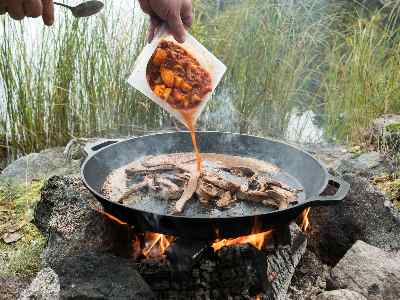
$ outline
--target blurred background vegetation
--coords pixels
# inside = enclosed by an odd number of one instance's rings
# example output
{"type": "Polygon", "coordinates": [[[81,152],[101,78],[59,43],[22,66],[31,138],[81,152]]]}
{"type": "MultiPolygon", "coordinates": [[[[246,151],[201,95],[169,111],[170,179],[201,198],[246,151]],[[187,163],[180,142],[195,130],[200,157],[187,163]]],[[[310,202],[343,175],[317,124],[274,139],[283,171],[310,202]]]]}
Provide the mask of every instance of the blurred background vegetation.
{"type": "MultiPolygon", "coordinates": [[[[194,0],[195,20],[191,33],[229,67],[227,73],[199,122],[199,128],[232,131],[306,142],[332,141],[353,144],[362,144],[368,141],[367,129],[371,120],[382,113],[400,112],[400,39],[397,18],[398,12],[395,7],[365,7],[360,3],[319,0],[292,1],[260,0],[234,1],[194,0]]],[[[57,23],[51,28],[44,28],[39,21],[14,22],[4,16],[0,17],[0,148],[11,159],[23,154],[57,145],[64,145],[73,137],[82,137],[116,135],[135,135],[172,128],[173,124],[166,113],[127,84],[126,80],[132,70],[135,59],[144,45],[147,21],[133,1],[107,1],[105,10],[98,17],[76,20],[64,11],[58,11],[57,23]]]]}

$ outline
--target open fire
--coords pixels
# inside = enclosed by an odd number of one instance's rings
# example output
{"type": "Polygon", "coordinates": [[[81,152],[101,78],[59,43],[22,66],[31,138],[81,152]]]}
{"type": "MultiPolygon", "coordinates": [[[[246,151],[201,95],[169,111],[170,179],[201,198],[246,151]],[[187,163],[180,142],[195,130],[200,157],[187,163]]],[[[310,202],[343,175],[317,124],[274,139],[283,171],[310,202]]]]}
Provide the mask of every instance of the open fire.
{"type": "MultiPolygon", "coordinates": [[[[163,258],[167,249],[175,239],[175,237],[158,233],[147,232],[143,234],[135,236],[132,242],[133,254],[134,257],[143,257],[146,259],[156,259],[163,258]]],[[[255,226],[252,234],[235,238],[223,239],[216,239],[210,246],[216,251],[220,250],[222,247],[227,246],[241,244],[250,244],[259,250],[263,248],[268,238],[272,235],[273,229],[261,232],[256,228],[259,226],[255,226]]],[[[310,225],[309,220],[309,216],[310,208],[306,208],[299,217],[298,224],[302,231],[307,231],[310,225]]],[[[121,225],[128,225],[109,213],[102,211],[96,210],[111,220],[121,225]]]]}
{"type": "Polygon", "coordinates": [[[164,255],[164,254],[166,250],[169,246],[171,242],[175,239],[173,236],[168,236],[163,234],[155,233],[147,232],[149,233],[145,233],[144,237],[145,243],[144,242],[144,247],[142,250],[142,254],[147,258],[156,258],[164,255]]]}
{"type": "Polygon", "coordinates": [[[212,244],[214,251],[218,251],[221,247],[228,246],[238,244],[243,244],[248,243],[250,244],[259,250],[261,250],[264,244],[266,238],[272,235],[272,230],[269,230],[264,232],[251,234],[246,236],[242,236],[237,238],[228,239],[224,239],[217,241],[212,244]]]}
{"type": "Polygon", "coordinates": [[[302,231],[305,232],[306,232],[310,225],[309,218],[309,216],[310,208],[306,208],[302,213],[300,217],[300,221],[299,225],[302,231]]]}

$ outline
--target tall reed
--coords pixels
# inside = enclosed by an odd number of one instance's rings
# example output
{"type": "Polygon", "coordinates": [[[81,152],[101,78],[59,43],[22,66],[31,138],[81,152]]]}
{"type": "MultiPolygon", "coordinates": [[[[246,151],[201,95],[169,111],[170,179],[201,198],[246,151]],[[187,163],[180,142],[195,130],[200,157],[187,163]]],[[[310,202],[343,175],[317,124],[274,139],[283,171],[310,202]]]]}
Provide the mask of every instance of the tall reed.
{"type": "Polygon", "coordinates": [[[136,16],[124,19],[108,10],[102,15],[92,19],[74,19],[68,15],[58,20],[56,25],[50,29],[46,28],[39,36],[40,42],[36,43],[24,33],[25,26],[3,18],[0,27],[3,36],[0,42],[0,75],[2,84],[0,88],[4,93],[0,106],[5,109],[0,111],[2,131],[6,134],[8,146],[14,154],[19,152],[26,153],[39,150],[49,146],[63,145],[72,137],[99,135],[111,130],[131,132],[131,124],[141,124],[143,119],[150,118],[155,122],[160,111],[131,88],[125,81],[132,69],[135,58],[145,42],[145,23],[143,18],[136,16]]]}
{"type": "Polygon", "coordinates": [[[366,143],[366,133],[371,121],[383,113],[400,113],[400,32],[398,28],[393,26],[392,21],[382,22],[381,14],[378,12],[369,17],[356,19],[343,36],[336,39],[333,44],[331,49],[327,49],[326,58],[326,70],[320,92],[325,100],[325,126],[327,135],[335,137],[339,140],[351,143],[366,143]]]}

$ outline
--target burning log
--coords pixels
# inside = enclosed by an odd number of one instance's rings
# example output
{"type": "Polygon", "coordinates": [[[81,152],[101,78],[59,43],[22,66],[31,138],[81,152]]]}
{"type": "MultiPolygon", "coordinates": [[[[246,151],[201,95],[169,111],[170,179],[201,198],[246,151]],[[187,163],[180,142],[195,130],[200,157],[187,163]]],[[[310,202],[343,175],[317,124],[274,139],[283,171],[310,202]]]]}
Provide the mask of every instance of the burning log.
{"type": "MultiPolygon", "coordinates": [[[[166,200],[176,200],[173,213],[182,213],[187,202],[195,196],[202,205],[209,206],[215,204],[216,207],[222,209],[227,208],[236,201],[247,201],[261,204],[278,209],[285,209],[291,203],[296,201],[296,195],[300,190],[294,189],[264,174],[258,169],[253,161],[249,162],[237,158],[227,159],[233,156],[218,156],[218,160],[208,160],[200,173],[195,167],[195,160],[188,155],[176,154],[176,155],[148,157],[132,163],[125,168],[124,172],[127,177],[127,182],[135,182],[116,200],[123,204],[128,204],[132,195],[150,191],[156,192],[166,200]]],[[[109,190],[106,184],[104,190],[109,190]]]]}

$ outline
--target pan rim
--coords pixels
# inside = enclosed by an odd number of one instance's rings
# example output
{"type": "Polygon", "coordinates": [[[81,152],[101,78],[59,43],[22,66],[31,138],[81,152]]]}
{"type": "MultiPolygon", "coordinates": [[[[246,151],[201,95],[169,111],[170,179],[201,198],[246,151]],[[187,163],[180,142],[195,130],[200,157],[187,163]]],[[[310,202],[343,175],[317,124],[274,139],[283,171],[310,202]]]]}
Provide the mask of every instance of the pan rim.
{"type": "Polygon", "coordinates": [[[298,146],[293,145],[288,142],[268,137],[263,137],[255,135],[221,131],[214,131],[204,130],[206,131],[195,130],[196,133],[208,134],[209,133],[214,134],[233,135],[266,140],[284,145],[294,149],[308,156],[322,168],[324,180],[317,194],[315,195],[310,195],[304,199],[304,201],[281,210],[278,209],[267,213],[259,213],[250,215],[234,216],[215,216],[211,217],[203,216],[191,216],[167,214],[161,214],[149,211],[142,210],[126,206],[108,199],[102,194],[96,191],[86,180],[84,173],[85,168],[89,161],[102,151],[104,151],[110,147],[137,139],[161,135],[173,134],[190,133],[189,131],[167,131],[152,133],[135,137],[131,137],[106,146],[92,154],[88,155],[82,164],[80,170],[80,176],[84,184],[96,198],[99,198],[123,209],[128,209],[130,210],[153,215],[159,217],[165,218],[198,220],[198,221],[202,220],[243,219],[266,216],[267,215],[273,216],[285,213],[290,210],[305,208],[310,207],[312,202],[310,199],[314,197],[318,197],[327,187],[329,180],[329,173],[325,165],[315,157],[298,146]]]}

